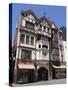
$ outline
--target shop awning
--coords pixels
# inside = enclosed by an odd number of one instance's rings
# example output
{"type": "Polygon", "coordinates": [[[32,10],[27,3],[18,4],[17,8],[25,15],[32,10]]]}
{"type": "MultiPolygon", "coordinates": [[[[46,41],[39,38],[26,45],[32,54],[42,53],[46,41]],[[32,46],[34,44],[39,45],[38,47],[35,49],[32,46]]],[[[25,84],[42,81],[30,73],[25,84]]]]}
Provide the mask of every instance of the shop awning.
{"type": "Polygon", "coordinates": [[[19,69],[35,69],[34,65],[32,64],[23,64],[19,63],[18,66],[19,69]]]}
{"type": "Polygon", "coordinates": [[[59,68],[67,68],[65,67],[67,66],[63,65],[58,66],[52,65],[53,67],[58,69],[59,68]]]}

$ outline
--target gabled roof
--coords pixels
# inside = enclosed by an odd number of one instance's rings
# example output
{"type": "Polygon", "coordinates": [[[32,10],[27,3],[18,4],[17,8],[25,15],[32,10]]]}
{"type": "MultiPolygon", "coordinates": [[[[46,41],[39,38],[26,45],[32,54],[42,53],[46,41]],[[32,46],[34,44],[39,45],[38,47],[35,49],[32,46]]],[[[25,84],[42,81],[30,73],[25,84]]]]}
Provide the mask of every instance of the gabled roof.
{"type": "Polygon", "coordinates": [[[39,22],[46,21],[51,28],[51,24],[49,20],[44,16],[40,18],[39,17],[39,22]]]}
{"type": "Polygon", "coordinates": [[[26,16],[32,14],[37,21],[37,17],[32,10],[31,8],[30,10],[20,12],[22,13],[20,14],[26,16]]]}
{"type": "Polygon", "coordinates": [[[56,23],[52,21],[51,23],[55,26],[56,29],[58,29],[57,25],[55,24],[56,23]]]}
{"type": "Polygon", "coordinates": [[[21,15],[26,16],[32,14],[36,20],[37,23],[42,23],[40,22],[46,21],[50,27],[51,29],[52,27],[52,23],[54,25],[57,30],[58,28],[55,23],[56,22],[51,21],[50,19],[45,16],[43,16],[40,18],[38,18],[35,14],[31,8],[30,10],[24,11],[21,12],[21,15]]]}

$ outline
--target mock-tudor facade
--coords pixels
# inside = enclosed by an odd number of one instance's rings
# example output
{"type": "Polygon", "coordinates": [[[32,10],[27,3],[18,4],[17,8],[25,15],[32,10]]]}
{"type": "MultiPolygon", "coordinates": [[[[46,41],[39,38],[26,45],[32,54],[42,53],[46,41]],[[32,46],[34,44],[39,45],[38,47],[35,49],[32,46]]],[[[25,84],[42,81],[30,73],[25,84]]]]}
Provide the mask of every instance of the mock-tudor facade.
{"type": "MultiPolygon", "coordinates": [[[[66,68],[64,64],[63,53],[62,35],[62,31],[58,29],[58,28],[55,24],[55,23],[50,20],[46,17],[44,16],[40,18],[36,17],[36,16],[32,10],[28,10],[26,11],[22,11],[19,19],[20,19],[18,23],[17,24],[16,28],[16,32],[14,40],[15,55],[15,63],[14,78],[14,82],[18,83],[22,83],[31,82],[42,80],[50,80],[56,78],[62,78],[66,77],[66,68]],[[61,71],[60,75],[56,76],[57,74],[55,76],[55,70],[58,69],[60,70],[60,73],[61,71]],[[61,75],[61,74],[62,73],[65,75],[61,75]]],[[[58,72],[57,70],[56,72],[58,72]]]]}

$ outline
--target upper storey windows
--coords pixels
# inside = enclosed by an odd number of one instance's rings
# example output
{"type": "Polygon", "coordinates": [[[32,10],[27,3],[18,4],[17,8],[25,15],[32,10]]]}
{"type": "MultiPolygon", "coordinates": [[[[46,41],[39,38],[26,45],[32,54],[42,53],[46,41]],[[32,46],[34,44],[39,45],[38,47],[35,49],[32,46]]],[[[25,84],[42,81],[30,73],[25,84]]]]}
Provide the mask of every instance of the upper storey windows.
{"type": "Polygon", "coordinates": [[[26,21],[26,27],[30,29],[34,29],[33,30],[35,29],[35,24],[28,21],[26,21]]]}
{"type": "Polygon", "coordinates": [[[42,25],[41,24],[39,29],[44,32],[49,33],[51,33],[51,29],[49,27],[42,25]]]}
{"type": "Polygon", "coordinates": [[[29,11],[24,11],[22,14],[22,26],[23,26],[29,29],[34,30],[39,30],[43,32],[44,34],[44,32],[47,33],[51,34],[51,30],[49,24],[49,23],[46,17],[37,18],[32,10],[27,10],[29,11]]]}
{"type": "Polygon", "coordinates": [[[21,34],[20,38],[20,42],[23,44],[30,45],[34,46],[35,42],[34,40],[35,40],[34,36],[23,34],[21,34]]]}

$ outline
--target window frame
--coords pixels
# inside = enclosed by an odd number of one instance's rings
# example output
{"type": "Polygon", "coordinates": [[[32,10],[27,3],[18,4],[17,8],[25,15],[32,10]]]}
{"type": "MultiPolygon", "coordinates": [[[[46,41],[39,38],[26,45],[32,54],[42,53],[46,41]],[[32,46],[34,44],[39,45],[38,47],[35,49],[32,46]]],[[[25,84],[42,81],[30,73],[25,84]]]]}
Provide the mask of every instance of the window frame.
{"type": "Polygon", "coordinates": [[[25,43],[25,34],[21,34],[20,38],[20,42],[24,44],[25,43]],[[24,37],[22,37],[23,35],[24,37]]]}
{"type": "Polygon", "coordinates": [[[31,36],[31,45],[34,45],[34,37],[31,36]],[[33,41],[32,39],[33,37],[33,41]]]}

